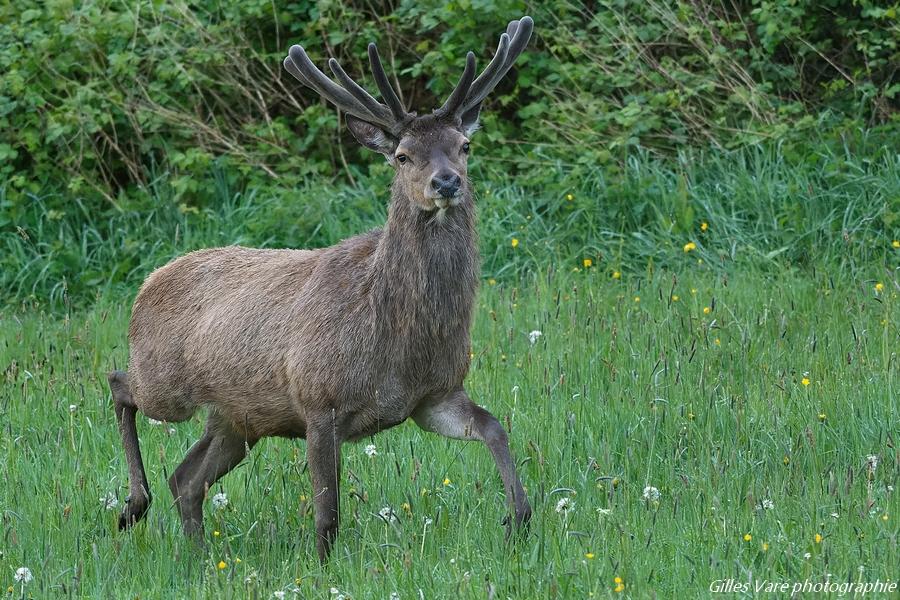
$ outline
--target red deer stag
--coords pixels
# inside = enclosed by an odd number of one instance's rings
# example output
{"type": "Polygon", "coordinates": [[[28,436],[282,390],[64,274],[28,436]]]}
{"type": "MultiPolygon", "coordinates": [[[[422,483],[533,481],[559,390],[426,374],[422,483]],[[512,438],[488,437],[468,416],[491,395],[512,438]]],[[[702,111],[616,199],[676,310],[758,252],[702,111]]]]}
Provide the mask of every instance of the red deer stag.
{"type": "Polygon", "coordinates": [[[348,127],[360,144],[384,155],[395,170],[386,226],[318,250],[269,250],[232,247],[201,250],[175,260],[150,274],[135,299],[129,330],[130,356],[128,372],[114,371],[108,377],[129,469],[130,494],[118,524],[123,530],[144,517],[151,500],[136,433],[136,410],[153,419],[175,422],[187,420],[204,404],[209,410],[204,433],[169,479],[186,535],[200,539],[202,534],[202,503],[210,487],[239,463],[262,436],[305,437],[313,490],[318,555],[325,561],[338,529],[341,442],[367,437],[412,418],[421,428],[450,437],[484,442],[495,459],[513,515],[506,528],[525,527],[532,513],[509,451],[506,431],[491,413],[472,402],[462,386],[470,365],[470,325],[479,277],[474,200],[467,174],[470,135],[476,130],[481,104],[526,47],[534,27],[530,16],[509,24],[490,63],[477,79],[474,53],[469,52],[458,84],[441,107],[422,117],[406,110],[389,82],[374,43],[367,48],[372,71],[385,105],[353,81],[333,58],[327,62],[339,85],[317,69],[301,46],[292,46],[283,65],[294,77],[345,112],[348,127]]]}

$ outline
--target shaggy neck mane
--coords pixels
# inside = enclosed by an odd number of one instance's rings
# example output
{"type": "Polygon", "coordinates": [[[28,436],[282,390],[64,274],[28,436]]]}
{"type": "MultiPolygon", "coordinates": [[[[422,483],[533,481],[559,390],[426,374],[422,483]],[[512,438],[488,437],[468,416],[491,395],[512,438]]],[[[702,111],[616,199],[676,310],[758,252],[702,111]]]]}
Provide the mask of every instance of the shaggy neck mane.
{"type": "Polygon", "coordinates": [[[398,185],[394,185],[387,221],[375,252],[373,270],[373,300],[380,313],[376,317],[376,329],[384,328],[400,335],[446,338],[459,335],[467,337],[478,280],[479,264],[473,205],[469,190],[458,206],[447,209],[443,215],[418,209],[403,193],[398,185]]]}

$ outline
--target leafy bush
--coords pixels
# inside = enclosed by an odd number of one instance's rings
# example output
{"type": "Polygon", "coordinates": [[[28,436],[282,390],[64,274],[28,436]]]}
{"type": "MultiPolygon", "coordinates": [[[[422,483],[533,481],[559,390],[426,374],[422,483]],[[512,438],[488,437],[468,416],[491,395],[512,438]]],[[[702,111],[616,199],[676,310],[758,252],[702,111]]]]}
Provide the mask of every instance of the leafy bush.
{"type": "Polygon", "coordinates": [[[228,0],[119,1],[15,0],[0,7],[0,174],[6,188],[0,226],[16,224],[27,212],[28,194],[54,192],[51,209],[76,213],[68,198],[81,197],[84,210],[92,214],[151,206],[154,183],[163,177],[173,187],[173,202],[201,208],[216,198],[215,177],[227,177],[230,185],[289,189],[306,179],[339,173],[352,182],[365,173],[371,160],[340,132],[335,111],[291,79],[280,66],[289,44],[303,43],[321,65],[327,53],[338,57],[350,74],[366,74],[364,44],[376,39],[401,82],[404,98],[415,108],[430,109],[458,78],[465,50],[473,49],[484,65],[506,20],[525,13],[534,15],[538,29],[532,47],[490,100],[479,144],[494,163],[536,184],[559,168],[578,176],[604,165],[615,172],[638,145],[668,153],[687,144],[728,148],[767,139],[800,139],[812,128],[896,125],[896,97],[900,87],[891,77],[898,60],[898,6],[866,1],[759,0],[735,3],[614,0],[585,4],[562,0],[529,4],[519,0],[435,2],[401,0],[392,11],[369,2],[228,0]]]}

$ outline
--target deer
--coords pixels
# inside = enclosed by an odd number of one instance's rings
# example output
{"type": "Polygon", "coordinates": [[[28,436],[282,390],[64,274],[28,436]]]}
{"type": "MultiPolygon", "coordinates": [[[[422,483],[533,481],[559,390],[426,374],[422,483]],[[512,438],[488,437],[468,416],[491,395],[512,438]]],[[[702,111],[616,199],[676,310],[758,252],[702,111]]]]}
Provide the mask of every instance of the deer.
{"type": "Polygon", "coordinates": [[[144,517],[152,501],[137,436],[136,413],[164,422],[184,422],[204,406],[208,410],[203,434],[168,479],[185,535],[203,545],[203,501],[216,482],[239,464],[263,437],[304,438],[312,487],[316,547],[319,560],[325,562],[338,534],[341,446],[412,419],[423,430],[456,439],[480,441],[487,446],[500,473],[507,501],[506,534],[526,531],[532,512],[510,451],[507,431],[488,410],[473,402],[463,385],[470,366],[470,330],[480,275],[474,196],[467,172],[471,136],[477,129],[482,102],[512,67],[529,42],[534,22],[527,16],[509,23],[490,62],[477,78],[475,54],[468,51],[462,75],[442,106],[425,115],[408,112],[390,83],[374,43],[368,45],[369,64],[383,104],[349,77],[333,57],[327,61],[336,81],[317,68],[301,46],[293,45],[283,63],[287,72],[340,110],[353,137],[363,146],[383,155],[395,170],[385,226],[320,249],[256,249],[233,246],[193,251],[153,271],[142,284],[133,305],[128,332],[129,354],[127,369],[110,371],[108,379],[129,473],[129,493],[118,522],[119,529],[129,529],[144,517]]]}

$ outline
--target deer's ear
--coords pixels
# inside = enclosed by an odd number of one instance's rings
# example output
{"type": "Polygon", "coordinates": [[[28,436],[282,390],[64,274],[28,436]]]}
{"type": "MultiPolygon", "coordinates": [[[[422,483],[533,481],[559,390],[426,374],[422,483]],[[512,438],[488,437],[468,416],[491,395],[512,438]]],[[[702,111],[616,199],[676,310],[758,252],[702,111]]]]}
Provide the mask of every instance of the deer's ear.
{"type": "Polygon", "coordinates": [[[356,140],[365,147],[385,155],[388,160],[392,159],[398,143],[398,141],[378,127],[368,122],[347,114],[346,119],[347,124],[350,131],[356,140]]]}
{"type": "Polygon", "coordinates": [[[474,106],[461,115],[461,124],[464,134],[468,137],[477,131],[480,127],[479,117],[481,105],[480,103],[474,106]]]}

